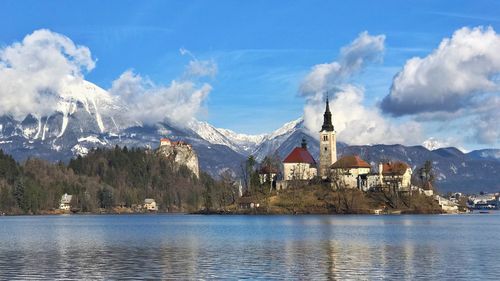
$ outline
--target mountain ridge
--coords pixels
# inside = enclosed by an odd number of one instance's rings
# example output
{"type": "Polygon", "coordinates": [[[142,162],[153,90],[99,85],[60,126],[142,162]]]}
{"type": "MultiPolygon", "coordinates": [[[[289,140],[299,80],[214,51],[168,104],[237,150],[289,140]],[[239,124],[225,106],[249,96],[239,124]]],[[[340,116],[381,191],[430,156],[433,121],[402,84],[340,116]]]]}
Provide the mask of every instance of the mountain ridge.
{"type": "MultiPolygon", "coordinates": [[[[34,114],[30,114],[20,121],[5,115],[0,117],[0,148],[12,155],[19,161],[32,157],[40,157],[51,161],[68,160],[79,155],[85,155],[91,149],[97,147],[127,146],[132,147],[158,147],[160,138],[166,137],[191,143],[199,155],[200,167],[215,176],[228,169],[236,175],[241,171],[241,164],[250,154],[260,161],[266,156],[276,154],[282,159],[305,138],[313,155],[317,160],[319,153],[319,140],[306,129],[302,118],[291,121],[274,131],[267,134],[255,135],[240,134],[227,129],[217,128],[206,122],[193,119],[184,126],[170,124],[166,121],[150,125],[140,123],[123,117],[127,110],[116,97],[111,96],[108,92],[89,82],[85,82],[68,89],[59,102],[58,110],[53,115],[38,117],[34,114]],[[87,98],[86,91],[91,93],[87,98]]],[[[429,149],[423,146],[379,145],[350,146],[338,141],[337,148],[339,155],[358,154],[373,165],[378,161],[389,159],[406,161],[415,169],[426,160],[432,160],[436,167],[438,184],[444,187],[444,190],[500,189],[500,149],[484,149],[465,153],[454,147],[437,148],[435,142],[422,144],[434,149],[429,149]]]]}

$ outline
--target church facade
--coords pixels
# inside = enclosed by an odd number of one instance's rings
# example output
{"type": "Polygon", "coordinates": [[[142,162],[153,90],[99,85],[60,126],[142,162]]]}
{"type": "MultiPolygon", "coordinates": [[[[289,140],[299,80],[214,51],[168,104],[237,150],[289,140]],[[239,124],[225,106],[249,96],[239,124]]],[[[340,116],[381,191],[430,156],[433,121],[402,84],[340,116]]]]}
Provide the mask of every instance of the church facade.
{"type": "Polygon", "coordinates": [[[283,164],[284,180],[288,181],[295,180],[310,180],[317,176],[317,166],[316,162],[312,156],[307,149],[307,144],[304,138],[302,141],[301,147],[297,147],[284,159],[283,164]]]}

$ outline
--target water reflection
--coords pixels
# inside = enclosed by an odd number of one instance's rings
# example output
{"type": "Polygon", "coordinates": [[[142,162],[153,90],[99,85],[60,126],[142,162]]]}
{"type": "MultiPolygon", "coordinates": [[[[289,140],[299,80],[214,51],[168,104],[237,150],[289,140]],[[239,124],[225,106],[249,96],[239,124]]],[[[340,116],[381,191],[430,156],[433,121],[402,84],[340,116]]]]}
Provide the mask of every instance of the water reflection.
{"type": "Polygon", "coordinates": [[[122,280],[151,279],[177,280],[182,279],[274,279],[317,280],[359,279],[389,279],[402,280],[443,278],[448,279],[464,279],[495,278],[500,266],[497,261],[500,248],[496,236],[500,229],[499,216],[298,216],[198,216],[176,215],[145,215],[141,216],[80,216],[58,217],[10,217],[0,218],[0,279],[17,280],[42,279],[65,280],[100,279],[118,279],[122,280]]]}

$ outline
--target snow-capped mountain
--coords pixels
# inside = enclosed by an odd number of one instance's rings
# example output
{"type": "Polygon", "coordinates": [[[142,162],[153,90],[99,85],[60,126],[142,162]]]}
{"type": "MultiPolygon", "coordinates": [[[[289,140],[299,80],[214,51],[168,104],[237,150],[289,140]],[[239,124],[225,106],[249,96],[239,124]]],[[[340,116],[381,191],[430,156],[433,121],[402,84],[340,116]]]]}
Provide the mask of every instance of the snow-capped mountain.
{"type": "Polygon", "coordinates": [[[435,138],[434,137],[430,137],[422,143],[423,146],[429,150],[435,150],[444,147],[448,146],[447,144],[443,143],[435,138]]]}
{"type": "Polygon", "coordinates": [[[216,144],[225,145],[236,151],[245,155],[253,153],[254,149],[263,141],[264,135],[251,135],[239,134],[227,129],[216,128],[206,122],[195,120],[191,120],[187,126],[201,137],[212,144],[216,144]]]}
{"type": "Polygon", "coordinates": [[[79,134],[79,135],[101,133],[117,133],[123,128],[127,126],[123,118],[115,118],[123,113],[125,108],[120,105],[118,98],[111,96],[108,92],[94,84],[84,80],[76,80],[78,81],[66,82],[59,95],[57,102],[55,113],[49,116],[36,116],[36,114],[30,114],[23,120],[19,122],[8,116],[3,116],[4,120],[0,129],[0,136],[22,136],[31,142],[36,141],[54,140],[60,138],[64,135],[79,134]]]}
{"type": "MultiPolygon", "coordinates": [[[[282,159],[305,138],[312,155],[318,160],[319,144],[318,137],[306,129],[301,118],[287,123],[271,133],[259,135],[251,135],[239,134],[230,130],[215,127],[203,121],[192,120],[184,126],[175,125],[164,122],[153,125],[146,125],[127,119],[127,108],[118,98],[111,95],[106,91],[87,81],[66,85],[57,102],[57,111],[49,116],[38,116],[30,114],[20,121],[8,116],[0,116],[0,148],[20,161],[30,157],[38,157],[53,161],[61,160],[66,161],[78,155],[85,155],[91,149],[97,147],[114,147],[115,145],[133,147],[158,147],[160,138],[167,137],[176,140],[183,140],[192,144],[198,155],[201,169],[215,176],[228,168],[237,174],[241,169],[241,163],[251,154],[260,162],[265,156],[277,154],[282,159]]],[[[430,138],[426,146],[378,145],[352,146],[338,142],[337,149],[339,155],[357,154],[374,165],[384,159],[402,160],[417,168],[427,160],[431,160],[437,172],[438,185],[445,190],[491,190],[500,189],[500,149],[477,150],[466,154],[455,148],[439,148],[443,145],[430,138]]]]}
{"type": "Polygon", "coordinates": [[[312,140],[304,126],[303,119],[299,119],[286,123],[280,128],[268,134],[253,135],[239,134],[227,129],[216,128],[205,122],[193,120],[189,123],[189,128],[199,135],[199,136],[213,144],[225,145],[238,152],[246,156],[252,155],[260,162],[265,156],[272,155],[276,152],[281,155],[280,147],[287,143],[294,146],[300,143],[303,137],[307,139],[311,139],[312,150],[315,150],[315,140],[312,140]]]}
{"type": "MultiPolygon", "coordinates": [[[[155,146],[160,137],[169,137],[201,142],[205,144],[207,148],[214,144],[227,147],[243,157],[254,155],[259,161],[278,150],[286,141],[291,142],[290,138],[295,132],[308,136],[301,118],[290,122],[275,131],[268,134],[254,135],[240,134],[227,129],[217,128],[205,122],[192,119],[189,123],[182,127],[171,124],[157,124],[153,127],[144,125],[126,118],[126,106],[116,97],[111,95],[105,90],[90,82],[82,80],[71,80],[63,86],[57,102],[57,112],[49,116],[37,116],[32,113],[20,122],[9,116],[3,116],[0,120],[0,138],[5,149],[16,152],[19,159],[23,159],[40,150],[48,152],[52,150],[55,155],[52,159],[64,159],[84,154],[93,147],[97,146],[128,145],[155,146]]],[[[302,136],[298,136],[296,142],[300,142],[302,136]]]]}
{"type": "Polygon", "coordinates": [[[108,92],[94,84],[84,80],[66,84],[60,94],[61,99],[58,103],[58,107],[57,111],[61,113],[63,118],[60,131],[57,137],[61,137],[64,133],[70,121],[70,117],[75,115],[79,109],[83,109],[92,117],[101,133],[119,130],[111,113],[118,113],[120,109],[117,98],[111,96],[108,92]],[[105,127],[104,118],[110,118],[109,119],[105,127]]]}

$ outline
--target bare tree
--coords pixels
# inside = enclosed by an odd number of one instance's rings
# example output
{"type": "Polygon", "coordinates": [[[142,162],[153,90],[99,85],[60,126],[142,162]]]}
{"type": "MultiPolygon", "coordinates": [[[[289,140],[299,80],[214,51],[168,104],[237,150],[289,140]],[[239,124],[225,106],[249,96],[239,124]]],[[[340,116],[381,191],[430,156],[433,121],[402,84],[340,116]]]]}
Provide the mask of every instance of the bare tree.
{"type": "Polygon", "coordinates": [[[225,205],[229,201],[231,205],[235,203],[238,191],[237,189],[236,182],[233,175],[230,170],[226,170],[220,175],[221,179],[222,187],[224,193],[222,197],[225,205]],[[230,198],[226,198],[226,194],[228,197],[230,198]]]}

